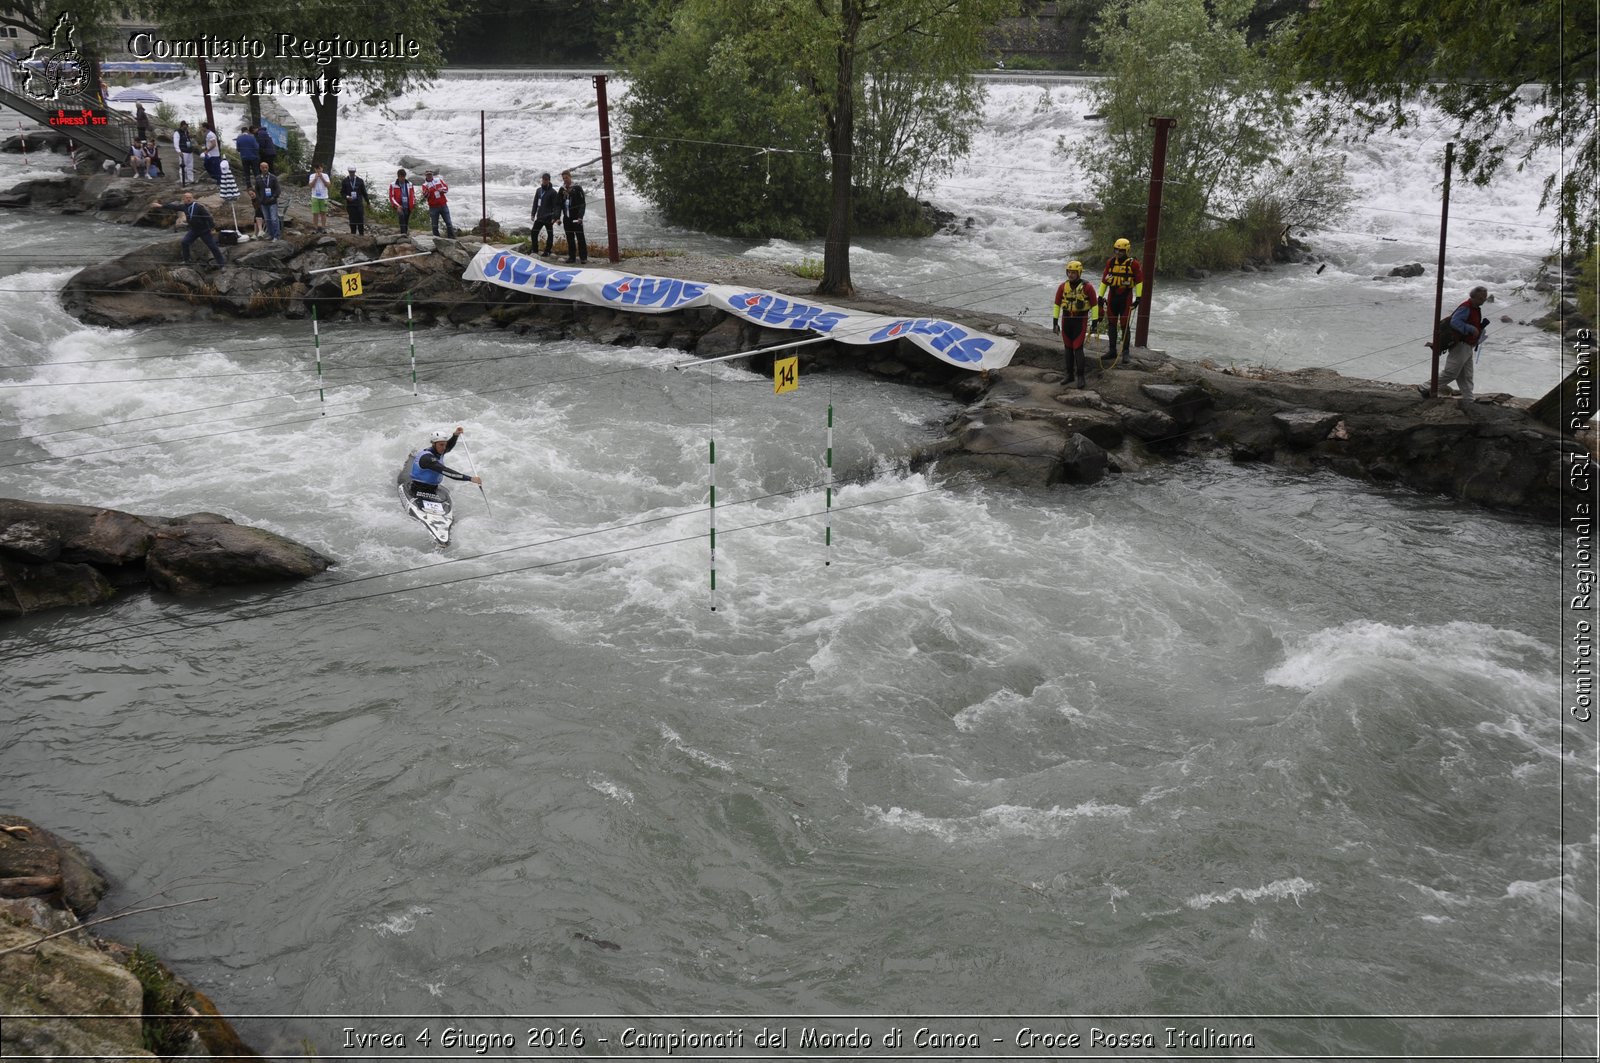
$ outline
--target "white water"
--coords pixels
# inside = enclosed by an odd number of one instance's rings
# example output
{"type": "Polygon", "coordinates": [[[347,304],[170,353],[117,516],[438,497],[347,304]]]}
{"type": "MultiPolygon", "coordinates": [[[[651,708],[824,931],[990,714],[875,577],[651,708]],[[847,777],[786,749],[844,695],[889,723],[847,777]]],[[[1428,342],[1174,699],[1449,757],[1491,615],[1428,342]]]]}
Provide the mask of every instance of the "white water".
{"type": "MultiPolygon", "coordinates": [[[[441,331],[419,333],[421,405],[412,405],[403,332],[342,322],[323,330],[328,412],[317,403],[307,326],[300,322],[213,322],[124,333],[77,324],[53,292],[83,263],[150,238],[75,219],[0,214],[0,235],[28,259],[6,259],[0,494],[156,512],[220,511],[311,544],[338,559],[327,577],[293,588],[209,596],[197,602],[134,594],[109,611],[72,612],[7,625],[2,805],[84,842],[119,883],[111,902],[213,894],[222,900],[122,921],[117,933],[157,948],[233,1014],[896,1013],[1239,1015],[1593,1012],[1594,844],[1559,823],[1593,823],[1593,734],[1562,727],[1556,530],[1328,476],[1200,463],[1035,495],[908,473],[895,457],[934,432],[954,406],[945,397],[841,373],[790,395],[729,366],[678,375],[648,366],[664,353],[441,331]],[[429,550],[391,498],[399,455],[434,423],[462,424],[491,500],[460,490],[451,554],[429,550]],[[826,405],[834,404],[839,476],[830,567],[817,488],[826,405]],[[718,606],[708,590],[707,436],[718,439],[718,606]]],[[[997,86],[973,166],[934,197],[980,219],[976,232],[932,241],[867,244],[856,277],[922,297],[977,270],[969,305],[1033,315],[1073,246],[1072,224],[1048,211],[1055,132],[1073,132],[1066,91],[997,86]]],[[[1273,307],[1353,298],[1379,301],[1351,330],[1375,349],[1431,314],[1431,281],[1363,280],[1393,263],[1427,257],[1428,219],[1401,209],[1427,196],[1426,145],[1358,160],[1371,206],[1320,279],[1299,266],[1205,285],[1168,285],[1183,322],[1157,319],[1175,353],[1195,355],[1221,334],[1200,315],[1268,319],[1273,307]],[[1373,237],[1403,231],[1415,255],[1373,237]]],[[[476,107],[504,101],[491,126],[492,207],[516,218],[539,169],[584,162],[585,83],[543,78],[449,81],[399,118],[359,111],[340,142],[371,174],[426,146],[447,159],[475,156],[476,107]]],[[[1555,1052],[1560,1025],[1235,1020],[1275,1053],[1555,1052]]],[[[1460,215],[1499,210],[1525,220],[1482,234],[1491,254],[1453,287],[1528,277],[1544,239],[1522,184],[1461,193],[1460,215]]],[[[1536,395],[1558,368],[1552,340],[1486,350],[1481,379],[1536,395]]],[[[253,1020],[245,1035],[283,1055],[336,1049],[346,1019],[253,1020]]],[[[619,193],[622,230],[640,243],[743,249],[673,231],[619,193]]],[[[1242,361],[1290,357],[1270,344],[1273,327],[1226,333],[1242,361]]],[[[1419,372],[1406,349],[1372,357],[1397,380],[1419,372]]],[[[816,249],[765,245],[750,254],[789,261],[816,249]]]]}

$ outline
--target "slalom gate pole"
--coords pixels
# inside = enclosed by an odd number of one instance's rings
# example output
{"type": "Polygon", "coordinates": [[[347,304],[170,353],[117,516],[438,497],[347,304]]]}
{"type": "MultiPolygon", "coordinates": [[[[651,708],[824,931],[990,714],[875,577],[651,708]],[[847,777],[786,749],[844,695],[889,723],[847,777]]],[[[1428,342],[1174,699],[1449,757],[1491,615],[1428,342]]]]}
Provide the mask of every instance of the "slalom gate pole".
{"type": "Polygon", "coordinates": [[[406,300],[408,340],[410,351],[411,376],[414,398],[418,395],[416,362],[412,306],[412,294],[408,291],[406,300]]]}
{"type": "Polygon", "coordinates": [[[834,486],[833,447],[833,410],[832,397],[830,393],[827,416],[825,463],[826,467],[825,478],[825,567],[831,566],[831,514],[834,486]]]}
{"type": "MultiPolygon", "coordinates": [[[[469,446],[463,439],[462,443],[464,454],[468,461],[471,472],[474,477],[478,476],[475,464],[471,456],[469,446]]],[[[492,518],[492,509],[487,501],[487,497],[482,484],[479,483],[480,494],[484,500],[487,514],[492,518]]]]}
{"type": "Polygon", "coordinates": [[[326,416],[325,403],[325,395],[323,385],[322,361],[320,355],[320,336],[318,316],[315,304],[312,305],[312,313],[314,348],[318,381],[319,400],[322,416],[326,416]]]}
{"type": "Polygon", "coordinates": [[[715,443],[714,436],[709,439],[709,538],[710,560],[710,608],[713,612],[717,610],[716,587],[716,545],[715,541],[716,471],[715,443]]]}

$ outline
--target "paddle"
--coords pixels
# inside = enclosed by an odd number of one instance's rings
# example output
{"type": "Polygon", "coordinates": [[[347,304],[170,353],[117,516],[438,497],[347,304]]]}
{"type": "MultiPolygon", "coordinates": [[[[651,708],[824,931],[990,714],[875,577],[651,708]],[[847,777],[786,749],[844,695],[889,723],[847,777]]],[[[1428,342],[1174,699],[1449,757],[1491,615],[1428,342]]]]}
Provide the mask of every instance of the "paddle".
{"type": "MultiPolygon", "coordinates": [[[[463,451],[469,463],[469,468],[475,478],[478,476],[475,465],[471,456],[469,447],[463,437],[462,442],[463,451]]],[[[480,482],[478,485],[485,504],[488,515],[492,518],[492,508],[488,502],[487,497],[482,484],[480,482]]]]}

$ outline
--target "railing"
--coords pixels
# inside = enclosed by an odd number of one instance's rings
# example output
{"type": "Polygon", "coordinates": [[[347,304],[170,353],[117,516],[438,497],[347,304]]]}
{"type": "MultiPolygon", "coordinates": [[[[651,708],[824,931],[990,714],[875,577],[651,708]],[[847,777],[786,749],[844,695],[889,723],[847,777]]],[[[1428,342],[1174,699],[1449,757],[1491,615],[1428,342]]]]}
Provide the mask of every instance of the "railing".
{"type": "Polygon", "coordinates": [[[84,92],[61,92],[53,100],[40,100],[26,91],[25,86],[31,72],[21,62],[9,57],[0,57],[0,103],[42,124],[58,130],[70,137],[75,146],[87,147],[121,164],[127,159],[138,128],[133,117],[106,107],[98,97],[84,92]],[[91,110],[106,119],[105,124],[83,125],[65,125],[61,119],[91,110]]]}

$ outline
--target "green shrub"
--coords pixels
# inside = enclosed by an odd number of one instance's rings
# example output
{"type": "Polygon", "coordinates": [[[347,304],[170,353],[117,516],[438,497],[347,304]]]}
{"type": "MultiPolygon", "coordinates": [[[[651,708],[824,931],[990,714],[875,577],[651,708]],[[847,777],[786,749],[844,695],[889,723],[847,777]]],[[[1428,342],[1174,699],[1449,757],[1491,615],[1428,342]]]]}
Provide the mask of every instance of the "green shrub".
{"type": "Polygon", "coordinates": [[[142,1041],[147,1050],[160,1057],[170,1057],[186,1054],[194,1033],[194,1023],[188,1015],[189,992],[178,985],[169,972],[151,953],[137,945],[125,965],[139,981],[143,990],[142,1011],[142,1041]]]}

